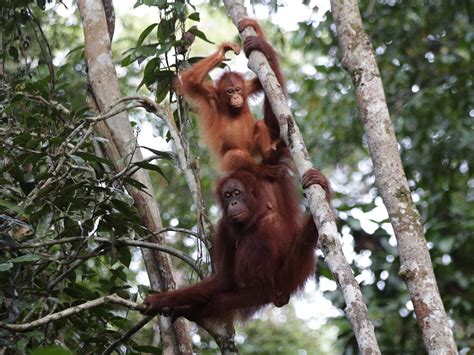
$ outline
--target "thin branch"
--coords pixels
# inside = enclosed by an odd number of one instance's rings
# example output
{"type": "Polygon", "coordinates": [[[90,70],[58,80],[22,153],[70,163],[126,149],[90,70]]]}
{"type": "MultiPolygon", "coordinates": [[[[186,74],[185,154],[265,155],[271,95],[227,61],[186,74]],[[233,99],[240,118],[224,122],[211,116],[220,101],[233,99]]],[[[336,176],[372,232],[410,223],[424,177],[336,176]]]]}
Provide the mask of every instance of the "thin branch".
{"type": "MultiPolygon", "coordinates": [[[[161,245],[156,243],[146,242],[136,240],[122,239],[118,239],[112,244],[118,247],[123,245],[130,246],[135,246],[150,249],[161,251],[174,256],[180,259],[186,263],[193,268],[201,279],[204,277],[202,272],[193,259],[188,256],[184,253],[174,248],[165,245],[161,245]]],[[[96,237],[95,240],[107,243],[112,243],[111,241],[105,238],[100,238],[96,237]]]]}
{"type": "MultiPolygon", "coordinates": [[[[145,241],[128,239],[118,239],[114,241],[101,237],[93,237],[92,240],[106,244],[110,244],[116,247],[129,246],[133,246],[156,250],[172,255],[180,259],[190,266],[198,275],[201,279],[204,278],[203,272],[192,258],[179,250],[169,246],[145,241]]],[[[34,249],[42,247],[73,242],[76,241],[84,240],[86,237],[72,237],[43,242],[26,244],[21,244],[14,247],[16,249],[34,249]]],[[[53,287],[62,280],[74,269],[81,265],[88,258],[96,256],[98,252],[103,252],[103,245],[101,245],[91,254],[78,260],[67,270],[57,278],[51,282],[49,288],[53,287]]],[[[172,230],[191,234],[192,232],[185,229],[168,228],[156,233],[159,234],[172,230]]]]}
{"type": "Polygon", "coordinates": [[[50,74],[50,80],[51,86],[50,91],[50,95],[51,99],[54,96],[56,83],[56,78],[55,71],[52,59],[53,58],[51,48],[49,44],[48,40],[38,20],[28,5],[27,9],[29,14],[33,20],[34,24],[37,26],[42,38],[42,42],[37,34],[35,30],[33,30],[37,41],[42,52],[45,58],[50,74]],[[46,51],[43,45],[43,41],[45,45],[46,45],[46,51]]]}
{"type": "Polygon", "coordinates": [[[137,332],[144,326],[153,319],[156,315],[148,315],[150,316],[145,316],[141,321],[136,324],[126,332],[116,341],[107,347],[102,354],[105,355],[111,354],[114,349],[120,344],[125,342],[137,332]]]}
{"type": "MultiPolygon", "coordinates": [[[[82,240],[86,237],[80,236],[75,237],[71,237],[65,238],[34,243],[25,243],[19,244],[14,247],[16,249],[34,249],[52,245],[63,244],[81,240],[82,240]]],[[[168,227],[170,228],[165,228],[156,233],[147,236],[143,238],[145,240],[157,234],[161,234],[172,231],[174,232],[186,234],[191,235],[195,237],[199,237],[196,233],[190,230],[182,228],[168,227]]],[[[7,247],[2,247],[1,249],[7,249],[7,247]]],[[[0,215],[0,217],[5,217],[4,215],[0,215]]],[[[94,239],[97,240],[97,238],[94,239]]]]}
{"type": "MultiPolygon", "coordinates": [[[[160,115],[165,121],[167,123],[177,154],[179,167],[183,173],[198,211],[198,224],[205,239],[205,246],[210,249],[211,243],[212,226],[206,214],[198,175],[197,173],[198,169],[196,166],[196,170],[192,169],[188,159],[189,153],[178,129],[174,121],[172,112],[167,105],[160,115]]],[[[156,111],[156,115],[161,112],[156,111]]]]}
{"type": "MultiPolygon", "coordinates": [[[[55,240],[43,241],[45,242],[29,243],[19,244],[14,246],[14,249],[34,249],[48,246],[64,244],[82,240],[85,238],[83,237],[67,237],[69,238],[64,238],[55,240]]],[[[6,249],[6,246],[5,248],[2,249],[6,249]]]]}
{"type": "Polygon", "coordinates": [[[0,328],[15,332],[25,332],[47,324],[70,316],[92,308],[111,303],[126,307],[132,310],[141,311],[146,309],[145,305],[136,303],[122,298],[115,294],[106,296],[90,301],[86,302],[76,306],[68,308],[62,311],[55,313],[49,315],[28,323],[18,324],[11,324],[3,322],[0,322],[0,328]]]}
{"type": "Polygon", "coordinates": [[[106,252],[110,249],[110,246],[108,246],[100,245],[94,249],[94,251],[87,255],[82,257],[81,259],[77,259],[73,262],[72,262],[71,266],[55,279],[49,283],[47,287],[48,291],[52,290],[57,284],[63,280],[74,270],[86,262],[89,258],[98,256],[106,252]]]}
{"type": "Polygon", "coordinates": [[[35,100],[44,104],[48,106],[50,106],[66,114],[71,114],[70,110],[58,102],[53,100],[48,100],[41,96],[37,95],[33,95],[29,93],[25,92],[17,92],[16,94],[24,96],[30,99],[35,100]]]}

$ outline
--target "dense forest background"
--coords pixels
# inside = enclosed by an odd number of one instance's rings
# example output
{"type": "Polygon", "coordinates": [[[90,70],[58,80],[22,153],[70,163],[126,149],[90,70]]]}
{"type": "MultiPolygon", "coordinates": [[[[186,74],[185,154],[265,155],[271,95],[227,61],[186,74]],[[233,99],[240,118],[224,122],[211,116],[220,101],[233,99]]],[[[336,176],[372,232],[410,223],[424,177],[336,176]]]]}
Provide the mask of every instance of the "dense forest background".
{"type": "MultiPolygon", "coordinates": [[[[101,238],[115,239],[145,236],[146,232],[128,194],[123,191],[123,184],[137,184],[128,173],[113,174],[110,162],[98,152],[104,138],[85,134],[93,127],[87,97],[87,75],[81,23],[75,4],[69,1],[0,0],[1,93],[0,97],[0,321],[25,322],[101,296],[116,293],[125,298],[140,301],[149,284],[138,249],[103,243],[101,238]],[[22,245],[76,237],[60,244],[26,248],[22,245]]],[[[421,214],[440,292],[461,354],[474,347],[474,258],[474,175],[474,97],[472,87],[474,38],[472,5],[470,1],[366,0],[359,2],[365,28],[372,40],[412,195],[421,214]]],[[[361,285],[382,353],[422,353],[424,349],[405,284],[399,276],[398,251],[388,217],[374,184],[371,162],[358,112],[352,82],[342,67],[332,16],[325,3],[303,1],[295,21],[289,21],[289,7],[275,0],[249,3],[249,12],[263,23],[270,41],[279,53],[292,108],[315,166],[321,168],[330,179],[344,251],[361,285]]],[[[170,2],[163,0],[116,1],[116,31],[113,43],[114,59],[123,95],[145,94],[160,103],[177,103],[170,87],[176,68],[213,52],[216,42],[239,41],[237,32],[219,2],[170,2]],[[175,53],[184,30],[196,25],[195,40],[185,57],[175,53]]],[[[343,313],[343,300],[327,268],[320,258],[316,283],[310,283],[300,299],[281,309],[267,309],[250,322],[237,328],[236,342],[242,353],[322,354],[357,353],[353,331],[343,313]]],[[[180,229],[196,232],[196,214],[184,178],[174,162],[165,122],[139,108],[131,111],[132,124],[147,161],[128,168],[150,170],[165,227],[176,229],[165,236],[166,243],[205,265],[209,260],[203,244],[191,235],[179,233],[180,229]]],[[[0,330],[0,347],[7,353],[49,353],[54,345],[59,353],[100,352],[138,321],[140,314],[107,304],[23,334],[0,330]]],[[[217,176],[199,139],[195,117],[191,114],[186,122],[188,140],[193,156],[200,156],[200,177],[205,203],[213,223],[219,216],[211,188],[217,176]]],[[[120,353],[159,352],[161,346],[155,329],[150,324],[119,348],[120,353]]],[[[193,326],[192,339],[196,353],[215,353],[216,346],[206,333],[193,326]]],[[[179,285],[197,281],[197,275],[178,258],[171,259],[179,285]]],[[[246,72],[246,58],[241,55],[229,63],[229,67],[246,72]]],[[[261,115],[261,98],[254,102],[256,116],[261,115]]]]}

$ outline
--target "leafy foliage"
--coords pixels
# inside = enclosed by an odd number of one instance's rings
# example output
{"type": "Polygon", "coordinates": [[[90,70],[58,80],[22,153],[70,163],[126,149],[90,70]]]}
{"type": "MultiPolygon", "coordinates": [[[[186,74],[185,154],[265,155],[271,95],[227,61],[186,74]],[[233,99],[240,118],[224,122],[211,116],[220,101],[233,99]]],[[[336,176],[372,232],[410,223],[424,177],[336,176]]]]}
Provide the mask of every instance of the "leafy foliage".
{"type": "MultiPolygon", "coordinates": [[[[3,32],[6,50],[3,54],[5,69],[1,84],[0,151],[0,284],[0,312],[2,321],[13,323],[25,322],[106,295],[115,293],[130,300],[137,299],[133,273],[129,268],[134,250],[115,242],[125,238],[145,239],[151,235],[143,226],[132,200],[124,188],[125,183],[141,188],[131,175],[138,168],[161,171],[157,165],[145,161],[132,164],[120,174],[114,173],[111,162],[102,154],[104,138],[91,135],[95,123],[85,103],[85,80],[77,74],[84,74],[81,65],[83,59],[79,54],[69,57],[78,61],[79,71],[70,63],[60,66],[52,65],[50,54],[43,51],[47,39],[38,35],[41,31],[36,18],[47,15],[27,7],[28,3],[20,4],[7,2],[1,10],[2,20],[8,30],[3,32]],[[41,42],[26,48],[23,44],[26,38],[37,38],[41,42]],[[73,95],[74,86],[83,86],[82,95],[73,95]]],[[[80,351],[93,354],[99,349],[104,349],[122,335],[136,321],[123,308],[107,305],[52,323],[40,331],[17,335],[0,329],[0,345],[8,353],[24,353],[36,349],[35,353],[63,354],[80,351]],[[62,348],[49,346],[56,343],[56,339],[61,339],[62,348]]],[[[155,150],[157,160],[171,158],[166,153],[155,150]]],[[[130,341],[131,350],[135,345],[140,352],[136,342],[130,341]]]]}

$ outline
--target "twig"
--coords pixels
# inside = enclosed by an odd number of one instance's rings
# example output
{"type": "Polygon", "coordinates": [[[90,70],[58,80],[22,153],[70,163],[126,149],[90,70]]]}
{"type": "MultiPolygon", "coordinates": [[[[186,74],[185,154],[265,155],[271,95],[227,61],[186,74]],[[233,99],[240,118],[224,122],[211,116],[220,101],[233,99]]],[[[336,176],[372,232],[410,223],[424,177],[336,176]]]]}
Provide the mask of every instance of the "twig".
{"type": "MultiPolygon", "coordinates": [[[[188,256],[184,253],[174,248],[164,245],[154,243],[135,240],[121,239],[117,239],[113,244],[114,246],[119,247],[123,245],[130,246],[135,246],[144,248],[157,250],[174,256],[180,259],[186,263],[193,268],[201,279],[204,277],[202,272],[193,259],[188,256]]],[[[96,237],[95,240],[106,243],[112,243],[109,239],[96,237]]]]}
{"type": "Polygon", "coordinates": [[[107,347],[102,354],[102,355],[106,355],[111,354],[114,349],[120,344],[125,342],[138,331],[155,317],[155,315],[148,315],[150,316],[145,316],[140,322],[136,324],[126,332],[116,341],[107,347]]]}
{"type": "Polygon", "coordinates": [[[205,246],[210,249],[211,243],[212,226],[206,215],[199,179],[197,173],[197,169],[193,170],[190,166],[186,147],[173,119],[173,116],[169,106],[166,106],[161,116],[167,123],[177,154],[179,166],[183,173],[198,211],[198,224],[205,239],[205,246]]]}
{"type": "MultiPolygon", "coordinates": [[[[68,238],[64,238],[55,240],[51,240],[42,242],[32,243],[27,243],[15,245],[14,249],[34,249],[48,246],[55,245],[64,244],[84,239],[84,237],[70,237],[68,238]]],[[[6,247],[4,248],[0,248],[1,249],[6,249],[6,247]]]]}
{"type": "Polygon", "coordinates": [[[55,313],[49,315],[28,323],[18,324],[11,324],[3,322],[0,322],[0,328],[15,332],[25,332],[57,320],[68,317],[74,314],[99,306],[110,303],[124,306],[132,310],[141,311],[146,309],[145,305],[136,303],[122,298],[115,294],[112,294],[90,301],[71,307],[59,312],[55,313]]]}
{"type": "Polygon", "coordinates": [[[27,10],[33,21],[39,30],[42,38],[46,46],[46,50],[45,50],[42,42],[39,38],[35,30],[33,30],[35,36],[41,50],[45,58],[50,74],[50,80],[51,86],[50,91],[50,95],[51,99],[54,96],[56,83],[56,78],[54,66],[52,61],[52,57],[53,59],[51,48],[48,41],[46,36],[38,20],[31,9],[27,5],[27,10]]]}
{"type": "Polygon", "coordinates": [[[84,263],[90,258],[93,257],[100,255],[104,253],[109,249],[110,249],[110,246],[107,246],[101,245],[97,247],[96,247],[93,252],[85,256],[80,259],[76,259],[72,264],[71,266],[55,279],[48,284],[48,291],[50,291],[60,282],[68,276],[71,272],[84,263]]]}
{"type": "Polygon", "coordinates": [[[28,98],[33,99],[42,103],[48,106],[51,106],[66,114],[71,114],[70,110],[58,102],[53,100],[47,100],[43,97],[38,95],[33,95],[29,93],[25,92],[17,92],[16,94],[24,96],[28,98]]]}
{"type": "MultiPolygon", "coordinates": [[[[71,237],[34,243],[25,243],[19,244],[14,247],[16,249],[34,249],[52,245],[63,244],[81,240],[82,240],[86,237],[80,236],[75,237],[71,237]]],[[[177,233],[181,233],[191,235],[195,237],[199,237],[196,233],[188,229],[182,228],[168,227],[170,228],[165,228],[157,232],[158,233],[151,234],[143,238],[145,240],[156,234],[161,234],[172,231],[177,233]]],[[[23,222],[15,220],[17,224],[20,222],[25,225],[30,226],[23,222]]],[[[0,217],[9,217],[4,215],[0,215],[0,217]]],[[[7,249],[7,247],[2,247],[1,249],[7,249]]],[[[94,238],[96,240],[98,239],[94,238]]]]}

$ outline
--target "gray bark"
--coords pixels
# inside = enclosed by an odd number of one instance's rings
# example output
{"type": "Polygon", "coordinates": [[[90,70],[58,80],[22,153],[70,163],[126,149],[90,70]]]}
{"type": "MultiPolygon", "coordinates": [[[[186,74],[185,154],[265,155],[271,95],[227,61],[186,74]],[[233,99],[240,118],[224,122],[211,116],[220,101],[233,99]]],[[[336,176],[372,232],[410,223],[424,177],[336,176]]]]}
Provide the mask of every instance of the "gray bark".
{"type": "MultiPolygon", "coordinates": [[[[345,312],[353,328],[358,344],[360,352],[364,354],[380,354],[372,323],[369,321],[367,308],[364,302],[360,288],[349,265],[344,257],[338,235],[334,214],[325,197],[325,193],[321,187],[313,185],[305,190],[310,206],[313,217],[319,232],[319,244],[325,255],[325,261],[333,274],[346,302],[345,312]]],[[[306,147],[290,110],[285,96],[279,84],[264,55],[255,51],[250,54],[248,67],[257,74],[266,94],[270,101],[273,110],[279,120],[281,131],[281,138],[287,142],[298,173],[300,177],[312,166],[306,147]]],[[[239,0],[224,0],[225,5],[235,25],[242,19],[247,17],[247,12],[239,0]]],[[[243,38],[250,35],[255,35],[253,29],[247,28],[242,34],[243,38]]]]}
{"type": "MultiPolygon", "coordinates": [[[[85,54],[88,65],[88,76],[95,103],[99,111],[103,112],[121,97],[117,75],[112,59],[111,42],[108,25],[102,1],[95,1],[79,0],[79,8],[83,25],[85,40],[85,54]]],[[[121,171],[131,162],[143,160],[140,150],[136,148],[136,140],[128,119],[128,113],[124,112],[98,125],[99,132],[109,139],[107,146],[107,153],[115,165],[116,171],[121,171]]],[[[146,193],[129,186],[127,187],[145,224],[150,231],[157,232],[162,229],[162,223],[157,202],[154,198],[153,188],[147,171],[140,169],[132,177],[146,186],[146,193]]],[[[173,325],[168,317],[158,317],[164,354],[192,354],[192,348],[188,330],[183,320],[177,320],[173,325]]],[[[169,258],[166,254],[146,249],[141,249],[152,288],[156,290],[163,290],[172,289],[176,287],[172,274],[169,258]]],[[[162,244],[161,237],[157,234],[152,241],[162,244]]]]}
{"type": "Polygon", "coordinates": [[[400,256],[400,274],[406,282],[426,348],[430,354],[456,354],[457,350],[445,310],[438,289],[419,214],[413,202],[399,153],[393,126],[389,114],[381,78],[371,43],[364,29],[357,2],[356,0],[331,0],[331,5],[342,52],[342,63],[350,75],[356,90],[357,100],[362,120],[367,137],[370,153],[372,157],[376,184],[389,214],[390,220],[397,238],[400,256]]]}

